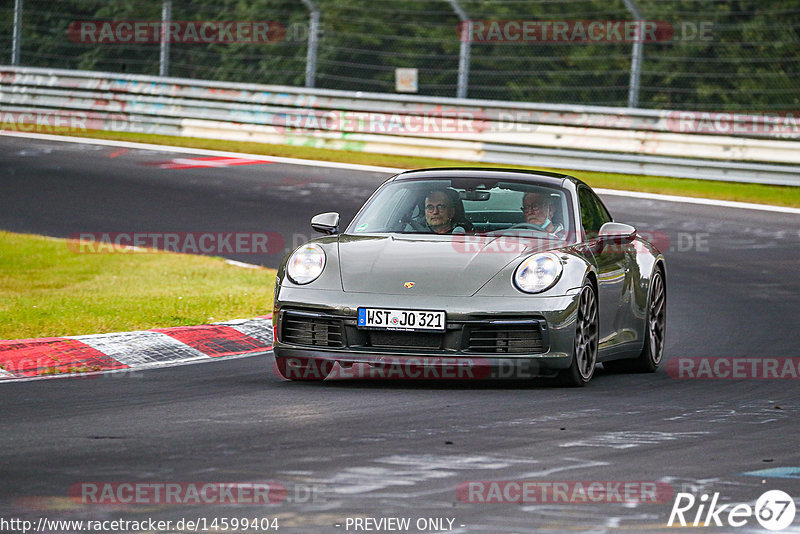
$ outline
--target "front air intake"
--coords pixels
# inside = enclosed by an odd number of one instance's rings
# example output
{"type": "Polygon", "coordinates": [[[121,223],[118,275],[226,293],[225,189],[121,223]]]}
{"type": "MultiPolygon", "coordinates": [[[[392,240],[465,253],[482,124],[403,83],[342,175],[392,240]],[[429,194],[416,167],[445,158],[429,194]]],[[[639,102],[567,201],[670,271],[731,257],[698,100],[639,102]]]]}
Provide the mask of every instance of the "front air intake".
{"type": "Polygon", "coordinates": [[[344,342],[342,321],[338,319],[320,317],[298,313],[284,312],[281,324],[280,341],[289,344],[317,347],[344,347],[344,342]]]}
{"type": "Polygon", "coordinates": [[[523,325],[489,325],[470,328],[468,350],[472,352],[487,353],[522,354],[527,353],[540,353],[544,352],[542,333],[539,324],[527,324],[523,325]]]}

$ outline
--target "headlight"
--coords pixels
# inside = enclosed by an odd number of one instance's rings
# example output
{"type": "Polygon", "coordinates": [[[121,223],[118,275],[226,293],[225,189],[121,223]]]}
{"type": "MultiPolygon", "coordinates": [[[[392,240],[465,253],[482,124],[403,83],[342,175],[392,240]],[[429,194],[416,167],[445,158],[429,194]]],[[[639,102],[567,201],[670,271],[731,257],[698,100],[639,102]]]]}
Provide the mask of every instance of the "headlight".
{"type": "Polygon", "coordinates": [[[521,263],[517,268],[514,274],[514,282],[518,289],[524,292],[531,293],[539,293],[553,286],[560,276],[562,272],[562,266],[560,261],[557,256],[551,253],[542,253],[532,255],[521,263]]]}
{"type": "Polygon", "coordinates": [[[294,283],[302,285],[307,284],[318,278],[323,271],[326,261],[326,257],[322,248],[318,245],[313,243],[304,245],[299,248],[292,254],[287,263],[286,268],[286,272],[288,276],[294,283]]]}

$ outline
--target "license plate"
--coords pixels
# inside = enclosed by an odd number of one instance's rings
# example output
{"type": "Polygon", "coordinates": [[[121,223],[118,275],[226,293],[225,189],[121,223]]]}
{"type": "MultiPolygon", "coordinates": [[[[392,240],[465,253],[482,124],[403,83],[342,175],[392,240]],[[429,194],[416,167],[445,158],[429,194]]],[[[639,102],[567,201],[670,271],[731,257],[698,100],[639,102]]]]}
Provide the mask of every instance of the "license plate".
{"type": "Polygon", "coordinates": [[[412,331],[445,331],[445,311],[411,310],[402,310],[378,308],[358,308],[358,328],[371,328],[391,330],[412,331]]]}

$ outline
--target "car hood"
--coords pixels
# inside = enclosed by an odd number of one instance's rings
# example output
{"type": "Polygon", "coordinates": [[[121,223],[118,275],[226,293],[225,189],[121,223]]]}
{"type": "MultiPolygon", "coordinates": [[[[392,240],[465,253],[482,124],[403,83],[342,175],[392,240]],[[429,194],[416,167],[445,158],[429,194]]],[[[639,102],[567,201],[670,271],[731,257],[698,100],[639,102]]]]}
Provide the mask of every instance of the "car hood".
{"type": "Polygon", "coordinates": [[[502,238],[497,237],[461,235],[446,236],[410,235],[394,234],[386,236],[363,236],[341,235],[339,241],[339,258],[342,283],[345,292],[396,294],[408,294],[412,292],[421,295],[472,296],[493,276],[517,257],[553,247],[553,242],[502,238]],[[412,287],[406,287],[407,283],[413,283],[412,287]]]}

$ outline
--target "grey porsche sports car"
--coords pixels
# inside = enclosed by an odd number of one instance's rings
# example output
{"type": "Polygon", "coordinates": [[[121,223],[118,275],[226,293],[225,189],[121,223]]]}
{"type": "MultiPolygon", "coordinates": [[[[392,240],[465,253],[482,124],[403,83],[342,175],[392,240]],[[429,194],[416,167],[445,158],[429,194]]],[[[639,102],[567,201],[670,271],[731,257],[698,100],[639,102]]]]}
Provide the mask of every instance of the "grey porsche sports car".
{"type": "Polygon", "coordinates": [[[274,311],[274,364],[281,376],[296,380],[319,380],[334,377],[428,378],[553,377],[565,385],[582,386],[592,380],[597,362],[613,371],[655,372],[663,356],[666,315],[666,272],[663,254],[628,225],[615,222],[598,196],[584,182],[567,175],[525,170],[473,168],[447,168],[407,171],[393,177],[380,186],[341,233],[338,212],[323,213],[312,218],[311,227],[325,235],[296,248],[280,266],[276,281],[274,311]]]}

